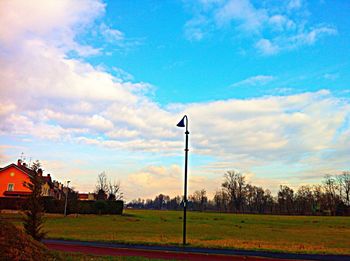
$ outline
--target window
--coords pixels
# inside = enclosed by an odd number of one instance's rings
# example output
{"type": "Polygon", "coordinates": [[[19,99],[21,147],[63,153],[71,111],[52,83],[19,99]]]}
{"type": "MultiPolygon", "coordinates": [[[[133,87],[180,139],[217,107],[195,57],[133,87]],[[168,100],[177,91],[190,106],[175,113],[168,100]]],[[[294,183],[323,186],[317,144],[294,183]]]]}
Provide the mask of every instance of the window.
{"type": "Polygon", "coordinates": [[[14,184],[13,183],[9,183],[8,186],[8,191],[14,191],[14,184]]]}

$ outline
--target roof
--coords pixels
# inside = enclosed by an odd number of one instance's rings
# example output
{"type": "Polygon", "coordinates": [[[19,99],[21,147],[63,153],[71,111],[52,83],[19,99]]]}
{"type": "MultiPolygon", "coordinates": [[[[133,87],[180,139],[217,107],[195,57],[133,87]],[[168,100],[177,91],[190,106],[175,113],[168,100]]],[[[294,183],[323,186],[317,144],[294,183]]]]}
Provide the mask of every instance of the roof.
{"type": "MultiPolygon", "coordinates": [[[[29,177],[33,177],[36,173],[35,171],[23,165],[20,165],[12,163],[12,164],[9,165],[3,168],[0,168],[0,171],[3,171],[9,168],[13,167],[28,175],[29,177]]],[[[41,176],[42,179],[44,183],[48,183],[52,188],[53,183],[50,174],[46,175],[48,176],[41,176]]]]}
{"type": "Polygon", "coordinates": [[[11,167],[14,167],[28,175],[31,176],[35,175],[35,172],[32,170],[22,165],[17,165],[13,163],[5,167],[0,169],[0,171],[6,170],[7,169],[11,167]]]}

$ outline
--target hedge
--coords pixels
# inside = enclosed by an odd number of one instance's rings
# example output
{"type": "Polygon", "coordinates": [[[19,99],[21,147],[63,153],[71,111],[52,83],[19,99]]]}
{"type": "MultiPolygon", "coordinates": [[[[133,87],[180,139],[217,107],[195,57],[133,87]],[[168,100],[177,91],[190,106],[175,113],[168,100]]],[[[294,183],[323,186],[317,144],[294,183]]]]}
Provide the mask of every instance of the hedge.
{"type": "MultiPolygon", "coordinates": [[[[123,207],[124,203],[122,200],[113,201],[109,201],[101,200],[95,201],[85,200],[87,201],[76,200],[72,201],[68,200],[67,207],[67,214],[77,213],[80,214],[117,214],[121,215],[123,211],[123,207]]],[[[47,213],[64,213],[65,200],[57,200],[50,198],[44,198],[44,208],[47,213]]]]}
{"type": "MultiPolygon", "coordinates": [[[[67,209],[67,214],[77,213],[80,214],[117,214],[121,215],[123,211],[123,207],[124,203],[122,200],[111,201],[105,200],[92,201],[68,200],[67,209]]],[[[26,210],[26,199],[20,198],[0,198],[0,209],[22,210],[26,210]]],[[[44,197],[43,200],[44,208],[46,213],[64,213],[65,200],[60,200],[54,199],[50,197],[44,197]]]]}
{"type": "Polygon", "coordinates": [[[27,201],[25,198],[11,198],[1,197],[0,200],[0,209],[18,210],[21,210],[26,209],[26,205],[27,201]]]}

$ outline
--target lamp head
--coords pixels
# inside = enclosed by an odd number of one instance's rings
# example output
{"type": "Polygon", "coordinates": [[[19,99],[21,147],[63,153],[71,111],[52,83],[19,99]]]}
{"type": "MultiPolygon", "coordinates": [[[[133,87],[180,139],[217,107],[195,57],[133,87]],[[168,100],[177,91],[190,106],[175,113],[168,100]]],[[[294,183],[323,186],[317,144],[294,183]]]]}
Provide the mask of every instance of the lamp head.
{"type": "Polygon", "coordinates": [[[186,117],[185,115],[177,125],[177,127],[185,127],[185,117],[186,117]]]}

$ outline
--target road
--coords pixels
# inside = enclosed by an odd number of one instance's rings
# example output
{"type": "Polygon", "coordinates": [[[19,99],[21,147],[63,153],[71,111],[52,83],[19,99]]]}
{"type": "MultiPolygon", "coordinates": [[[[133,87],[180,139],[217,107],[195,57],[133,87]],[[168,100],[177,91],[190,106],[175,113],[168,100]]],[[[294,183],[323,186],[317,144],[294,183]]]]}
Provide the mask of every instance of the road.
{"type": "Polygon", "coordinates": [[[67,252],[77,252],[95,255],[122,256],[141,256],[149,258],[175,259],[180,260],[199,260],[203,261],[210,260],[229,260],[260,261],[301,260],[343,261],[350,261],[350,256],[338,255],[326,255],[304,254],[275,253],[271,252],[242,250],[224,249],[214,249],[187,247],[167,246],[143,245],[119,244],[112,243],[94,242],[79,241],[61,240],[47,239],[42,241],[49,249],[67,252]]]}

